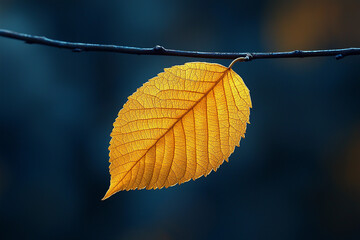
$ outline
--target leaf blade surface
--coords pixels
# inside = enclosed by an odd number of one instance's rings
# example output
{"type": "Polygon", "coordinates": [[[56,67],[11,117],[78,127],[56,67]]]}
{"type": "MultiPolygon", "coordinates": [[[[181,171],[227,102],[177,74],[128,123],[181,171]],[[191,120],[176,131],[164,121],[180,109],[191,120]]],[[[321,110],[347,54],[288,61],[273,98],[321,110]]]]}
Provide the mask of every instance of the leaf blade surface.
{"type": "Polygon", "coordinates": [[[110,148],[110,172],[111,176],[110,187],[103,199],[107,198],[119,191],[144,188],[149,189],[168,187],[207,175],[213,170],[217,169],[231,154],[244,136],[249,118],[251,103],[249,91],[240,76],[231,69],[218,64],[195,62],[169,68],[147,82],[128,98],[127,102],[120,111],[116,120],[111,135],[110,148]]]}

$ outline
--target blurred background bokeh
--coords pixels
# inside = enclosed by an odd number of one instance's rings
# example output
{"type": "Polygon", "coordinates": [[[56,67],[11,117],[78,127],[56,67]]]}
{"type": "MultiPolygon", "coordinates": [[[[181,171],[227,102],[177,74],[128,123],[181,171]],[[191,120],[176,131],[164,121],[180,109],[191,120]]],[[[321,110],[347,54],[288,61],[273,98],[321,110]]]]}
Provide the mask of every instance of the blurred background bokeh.
{"type": "MultiPolygon", "coordinates": [[[[191,61],[208,61],[228,65],[231,61],[158,56],[143,56],[108,53],[79,53],[0,38],[0,239],[261,239],[360,239],[360,56],[347,57],[338,61],[331,57],[325,58],[259,60],[236,64],[234,68],[243,78],[251,92],[253,107],[246,136],[230,158],[230,163],[224,163],[216,173],[172,188],[159,190],[120,192],[104,202],[100,201],[109,186],[108,159],[109,135],[116,116],[129,95],[145,82],[167,67],[191,61]]],[[[247,1],[243,0],[229,1],[169,1],[33,0],[0,0],[0,28],[49,37],[61,40],[149,47],[159,44],[172,49],[237,52],[360,47],[360,0],[247,1]]]]}

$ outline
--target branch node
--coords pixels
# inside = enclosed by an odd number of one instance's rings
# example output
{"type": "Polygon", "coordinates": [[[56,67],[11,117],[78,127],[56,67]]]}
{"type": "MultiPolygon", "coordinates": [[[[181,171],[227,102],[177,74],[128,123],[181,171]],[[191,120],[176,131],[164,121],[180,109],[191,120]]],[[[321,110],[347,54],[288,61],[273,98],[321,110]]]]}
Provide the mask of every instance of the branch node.
{"type": "Polygon", "coordinates": [[[166,50],[163,46],[157,45],[154,47],[153,46],[153,50],[156,52],[165,52],[166,50]]]}
{"type": "Polygon", "coordinates": [[[253,59],[253,55],[250,53],[246,53],[246,56],[244,57],[244,61],[251,61],[253,59]]]}
{"type": "Polygon", "coordinates": [[[299,50],[295,50],[294,49],[293,54],[300,56],[298,57],[303,57],[303,51],[299,50]]]}

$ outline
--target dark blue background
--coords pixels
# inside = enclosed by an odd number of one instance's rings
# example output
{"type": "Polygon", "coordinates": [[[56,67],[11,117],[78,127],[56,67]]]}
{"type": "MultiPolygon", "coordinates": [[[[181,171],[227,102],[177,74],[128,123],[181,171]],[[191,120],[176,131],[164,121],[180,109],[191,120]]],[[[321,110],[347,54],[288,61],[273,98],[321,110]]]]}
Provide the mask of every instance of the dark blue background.
{"type": "MultiPolygon", "coordinates": [[[[230,158],[230,163],[224,163],[216,173],[182,185],[162,190],[120,192],[104,202],[100,201],[109,186],[108,159],[108,146],[113,122],[128,96],[145,82],[167,67],[191,61],[207,61],[228,65],[231,60],[214,60],[159,56],[143,56],[109,53],[79,53],[0,38],[0,239],[272,239],[360,239],[360,56],[348,57],[338,61],[331,57],[325,58],[259,60],[236,64],[234,68],[243,78],[251,92],[253,107],[246,136],[230,158]]],[[[0,27],[61,40],[149,47],[159,44],[173,49],[212,51],[268,51],[352,47],[360,47],[360,1],[311,0],[299,1],[145,1],[0,0],[0,27]]]]}

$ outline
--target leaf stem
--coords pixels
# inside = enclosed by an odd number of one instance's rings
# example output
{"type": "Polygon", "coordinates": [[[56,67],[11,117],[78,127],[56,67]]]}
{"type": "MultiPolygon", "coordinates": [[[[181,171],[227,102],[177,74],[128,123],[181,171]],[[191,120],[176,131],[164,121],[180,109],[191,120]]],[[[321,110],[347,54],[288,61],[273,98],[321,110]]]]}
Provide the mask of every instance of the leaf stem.
{"type": "Polygon", "coordinates": [[[228,67],[228,69],[231,69],[233,65],[237,62],[241,62],[250,61],[252,57],[252,56],[251,54],[247,54],[245,57],[239,57],[233,60],[228,67]]]}
{"type": "Polygon", "coordinates": [[[0,36],[24,41],[29,44],[37,44],[60,48],[72,50],[74,52],[82,52],[87,51],[123,53],[127,54],[148,55],[176,56],[181,57],[203,58],[222,59],[235,59],[233,63],[230,64],[229,68],[231,68],[234,63],[238,61],[250,61],[256,59],[283,58],[294,58],[317,57],[334,56],[338,59],[341,59],[347,56],[354,55],[360,55],[360,48],[327,49],[325,50],[307,50],[305,51],[299,50],[284,52],[210,52],[190,51],[167,49],[159,45],[152,48],[144,48],[114,45],[100,44],[82,43],[61,41],[52,39],[42,36],[38,36],[11,31],[3,29],[0,29],[0,36]]]}

